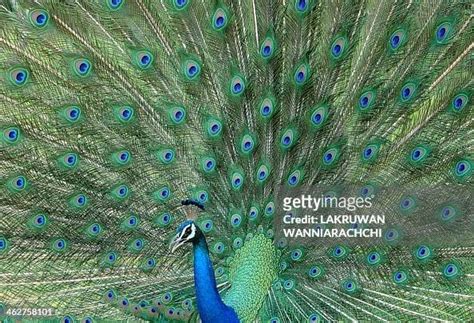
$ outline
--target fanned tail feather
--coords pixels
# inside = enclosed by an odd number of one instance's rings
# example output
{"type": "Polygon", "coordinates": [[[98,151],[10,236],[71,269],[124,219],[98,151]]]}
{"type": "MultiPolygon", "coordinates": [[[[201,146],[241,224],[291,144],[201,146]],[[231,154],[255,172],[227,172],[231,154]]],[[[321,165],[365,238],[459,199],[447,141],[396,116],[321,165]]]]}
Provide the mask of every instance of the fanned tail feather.
{"type": "Polygon", "coordinates": [[[219,291],[243,321],[285,322],[300,321],[466,321],[471,318],[473,261],[472,198],[474,147],[472,108],[472,5],[466,1],[445,2],[269,0],[209,1],[170,0],[38,1],[6,1],[0,4],[0,234],[0,317],[10,308],[52,308],[63,322],[103,320],[198,321],[190,255],[169,253],[168,244],[178,223],[187,217],[179,201],[192,198],[206,207],[196,220],[206,237],[213,262],[219,291]],[[278,204],[283,193],[310,186],[336,192],[349,188],[362,196],[381,196],[379,210],[388,214],[383,238],[369,243],[347,244],[342,240],[320,239],[311,247],[295,246],[277,235],[278,204]]]}

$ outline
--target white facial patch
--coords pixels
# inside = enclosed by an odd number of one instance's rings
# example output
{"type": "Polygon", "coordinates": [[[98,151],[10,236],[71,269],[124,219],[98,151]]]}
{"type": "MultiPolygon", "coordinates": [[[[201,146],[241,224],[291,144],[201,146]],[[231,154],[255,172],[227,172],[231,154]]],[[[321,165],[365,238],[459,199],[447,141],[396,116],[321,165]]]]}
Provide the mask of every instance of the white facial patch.
{"type": "Polygon", "coordinates": [[[170,245],[171,252],[173,252],[182,245],[191,240],[196,236],[196,233],[197,229],[194,223],[190,223],[181,230],[175,237],[171,242],[170,245]]]}
{"type": "Polygon", "coordinates": [[[181,241],[185,241],[190,240],[195,237],[196,232],[196,228],[194,224],[195,223],[191,223],[188,225],[182,230],[178,240],[181,241]]]}

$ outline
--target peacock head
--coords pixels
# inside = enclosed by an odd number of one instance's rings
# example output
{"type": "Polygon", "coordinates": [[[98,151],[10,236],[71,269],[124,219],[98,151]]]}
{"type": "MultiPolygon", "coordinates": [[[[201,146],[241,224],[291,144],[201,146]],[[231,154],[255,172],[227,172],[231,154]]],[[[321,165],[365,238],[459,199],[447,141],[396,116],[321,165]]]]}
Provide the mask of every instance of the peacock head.
{"type": "Polygon", "coordinates": [[[176,235],[175,235],[170,244],[171,253],[177,249],[184,244],[188,242],[193,242],[197,241],[202,237],[203,233],[196,224],[191,218],[195,218],[195,207],[199,208],[200,210],[204,210],[204,206],[200,203],[192,200],[186,200],[181,202],[186,208],[186,212],[188,219],[182,223],[178,226],[176,235]],[[193,208],[194,210],[190,209],[193,208]]]}

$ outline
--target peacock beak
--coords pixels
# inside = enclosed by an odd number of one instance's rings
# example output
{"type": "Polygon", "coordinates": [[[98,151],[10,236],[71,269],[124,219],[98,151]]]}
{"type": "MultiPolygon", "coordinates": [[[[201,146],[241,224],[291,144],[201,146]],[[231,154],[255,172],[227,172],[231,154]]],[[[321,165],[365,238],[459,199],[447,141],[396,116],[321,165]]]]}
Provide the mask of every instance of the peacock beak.
{"type": "Polygon", "coordinates": [[[186,240],[181,238],[180,233],[178,233],[172,240],[170,243],[169,247],[172,253],[178,248],[186,242],[186,240]]]}

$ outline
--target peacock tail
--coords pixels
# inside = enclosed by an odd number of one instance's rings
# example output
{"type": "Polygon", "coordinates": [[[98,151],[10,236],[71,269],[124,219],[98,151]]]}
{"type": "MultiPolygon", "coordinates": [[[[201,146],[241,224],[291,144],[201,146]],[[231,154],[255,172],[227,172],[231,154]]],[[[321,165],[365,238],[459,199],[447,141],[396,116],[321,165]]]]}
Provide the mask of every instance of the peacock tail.
{"type": "Polygon", "coordinates": [[[198,321],[191,254],[186,248],[171,255],[167,247],[177,225],[186,219],[180,200],[192,199],[206,206],[195,221],[207,239],[220,295],[243,322],[390,321],[467,321],[472,318],[474,251],[472,217],[474,152],[473,117],[470,99],[473,88],[473,25],[471,1],[403,1],[225,0],[209,1],[93,0],[2,0],[0,4],[0,316],[15,308],[54,309],[51,318],[64,322],[123,321],[198,321]],[[280,194],[304,187],[350,187],[365,195],[382,193],[381,207],[392,221],[384,230],[384,236],[369,243],[352,245],[333,239],[319,239],[314,246],[296,246],[278,236],[280,194]]]}

